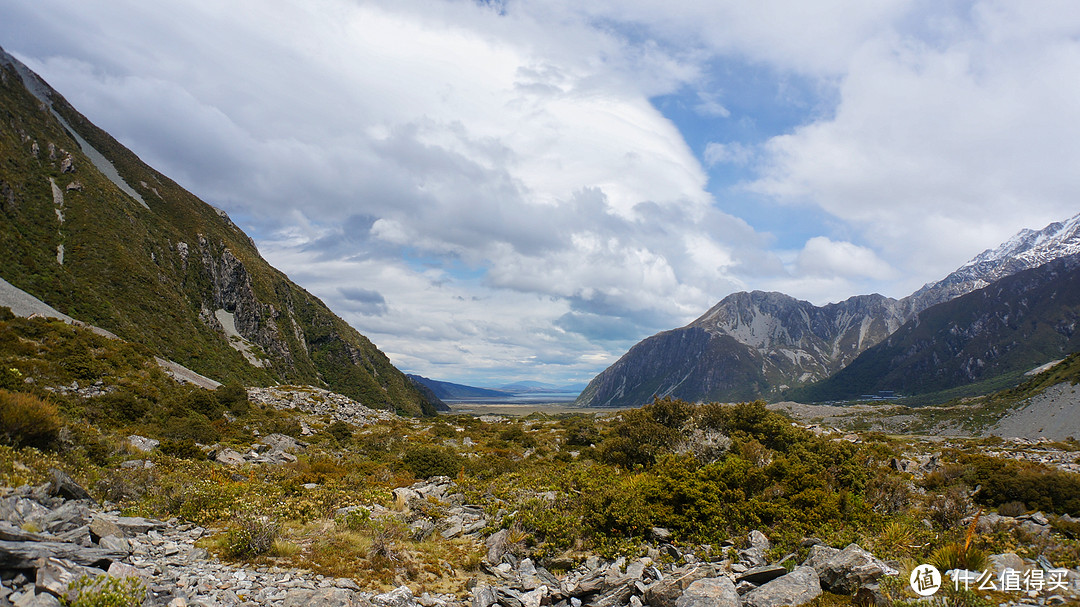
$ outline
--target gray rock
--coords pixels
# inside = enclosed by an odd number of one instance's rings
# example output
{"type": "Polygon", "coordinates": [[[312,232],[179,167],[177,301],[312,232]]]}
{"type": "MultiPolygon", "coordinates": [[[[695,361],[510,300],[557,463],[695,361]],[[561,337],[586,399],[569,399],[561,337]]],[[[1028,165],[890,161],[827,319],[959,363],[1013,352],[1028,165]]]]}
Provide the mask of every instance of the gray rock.
{"type": "Polygon", "coordinates": [[[675,602],[675,607],[739,607],[740,599],[733,582],[726,576],[711,578],[705,578],[693,582],[675,602]]]}
{"type": "Polygon", "coordinates": [[[788,570],[785,567],[777,565],[764,565],[766,566],[756,567],[736,576],[736,581],[745,581],[759,586],[772,580],[787,574],[788,570]]]}
{"type": "Polygon", "coordinates": [[[246,460],[242,454],[230,448],[224,448],[215,455],[214,460],[224,465],[237,466],[242,465],[246,463],[246,460]]]}
{"type": "Polygon", "coordinates": [[[98,548],[88,548],[69,543],[57,542],[13,542],[0,540],[0,569],[34,569],[39,558],[55,558],[71,561],[79,565],[107,567],[112,561],[120,559],[127,555],[98,548]]]}
{"type": "Polygon", "coordinates": [[[674,607],[677,600],[693,582],[708,577],[712,572],[710,568],[703,565],[674,570],[669,576],[649,587],[645,593],[645,603],[653,607],[674,607]]]}
{"type": "Polygon", "coordinates": [[[823,593],[817,572],[811,567],[802,566],[748,593],[742,597],[742,606],[747,607],[773,607],[779,605],[801,605],[807,603],[823,593]]]}
{"type": "Polygon", "coordinates": [[[77,483],[66,473],[56,468],[50,468],[51,481],[49,485],[49,494],[51,495],[73,500],[90,500],[92,499],[88,492],[77,483]]]}
{"type": "Polygon", "coordinates": [[[877,584],[870,584],[860,588],[854,595],[853,602],[860,607],[891,607],[892,601],[882,592],[877,584]]]}
{"type": "Polygon", "coordinates": [[[505,529],[501,529],[487,538],[485,542],[487,549],[487,559],[489,563],[497,564],[500,560],[507,547],[507,541],[508,531],[505,529]]]}
{"type": "Polygon", "coordinates": [[[313,589],[295,588],[287,592],[282,603],[283,607],[360,607],[364,606],[358,595],[351,590],[340,588],[325,588],[313,589]]]}
{"type": "Polygon", "coordinates": [[[764,552],[771,549],[771,543],[767,537],[761,532],[757,530],[753,530],[748,534],[748,538],[750,545],[750,547],[759,549],[764,552]]]}
{"type": "Polygon", "coordinates": [[[820,543],[811,546],[807,559],[803,562],[803,566],[812,567],[819,571],[823,565],[840,552],[840,550],[820,543]]]}
{"type": "Polygon", "coordinates": [[[160,441],[153,439],[136,435],[130,435],[127,440],[132,447],[139,451],[148,453],[152,451],[160,445],[160,441]]]}
{"type": "Polygon", "coordinates": [[[988,556],[988,563],[990,567],[994,572],[996,577],[1000,579],[1001,574],[1007,569],[1011,569],[1022,573],[1030,568],[1023,559],[1014,553],[1004,553],[1002,554],[996,554],[988,556]]]}
{"type": "Polygon", "coordinates": [[[666,542],[670,541],[672,534],[668,529],[660,527],[651,527],[650,534],[652,539],[658,542],[666,542]]]}
{"type": "Polygon", "coordinates": [[[146,533],[152,530],[159,530],[166,527],[166,523],[158,520],[139,517],[118,517],[114,519],[115,524],[122,530],[125,536],[130,537],[146,533]]]}
{"type": "Polygon", "coordinates": [[[259,439],[259,442],[270,447],[274,451],[294,452],[306,450],[308,443],[303,442],[286,435],[278,433],[273,433],[259,439]]]}
{"type": "Polygon", "coordinates": [[[416,601],[410,589],[406,586],[401,586],[389,592],[372,596],[371,602],[380,607],[416,607],[416,601]]]}
{"type": "Polygon", "coordinates": [[[862,586],[874,583],[884,574],[896,575],[898,572],[854,543],[846,547],[823,564],[814,568],[817,572],[820,579],[821,586],[831,592],[839,594],[852,594],[862,586]]]}
{"type": "Polygon", "coordinates": [[[98,541],[103,538],[110,537],[117,537],[124,538],[124,531],[117,525],[115,521],[99,516],[95,516],[89,526],[89,530],[91,537],[98,541]]]}

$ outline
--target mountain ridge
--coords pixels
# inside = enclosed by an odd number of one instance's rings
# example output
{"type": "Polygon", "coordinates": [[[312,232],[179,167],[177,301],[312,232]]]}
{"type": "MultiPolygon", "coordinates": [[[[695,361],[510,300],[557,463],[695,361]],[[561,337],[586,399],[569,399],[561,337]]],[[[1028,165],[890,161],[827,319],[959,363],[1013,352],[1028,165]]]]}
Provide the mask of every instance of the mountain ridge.
{"type": "Polygon", "coordinates": [[[11,55],[0,49],[0,151],[6,161],[0,169],[0,270],[5,280],[71,317],[102,328],[213,379],[261,386],[276,382],[303,383],[329,388],[375,408],[390,408],[409,415],[434,414],[436,408],[370,341],[260,256],[254,242],[221,211],[209,205],[151,167],[72,107],[66,99],[11,55]],[[116,173],[113,177],[98,168],[103,158],[116,173]]]}
{"type": "Polygon", "coordinates": [[[590,382],[575,404],[586,406],[636,406],[649,401],[654,396],[675,396],[689,400],[730,400],[777,397],[788,390],[823,380],[842,369],[923,311],[981,288],[1001,278],[1038,266],[1040,262],[1080,251],[1080,214],[1062,222],[1056,222],[1039,231],[1025,229],[998,247],[983,252],[941,280],[930,283],[900,301],[876,294],[856,296],[820,307],[781,293],[741,292],[727,296],[690,324],[643,339],[590,382]],[[738,344],[721,345],[701,336],[683,340],[692,352],[674,354],[669,347],[675,333],[699,329],[714,337],[729,336],[738,344]],[[721,375],[726,368],[750,382],[740,387],[721,375]],[[745,365],[748,359],[754,359],[760,368],[751,374],[745,365]],[[721,371],[706,371],[711,366],[721,371]]]}

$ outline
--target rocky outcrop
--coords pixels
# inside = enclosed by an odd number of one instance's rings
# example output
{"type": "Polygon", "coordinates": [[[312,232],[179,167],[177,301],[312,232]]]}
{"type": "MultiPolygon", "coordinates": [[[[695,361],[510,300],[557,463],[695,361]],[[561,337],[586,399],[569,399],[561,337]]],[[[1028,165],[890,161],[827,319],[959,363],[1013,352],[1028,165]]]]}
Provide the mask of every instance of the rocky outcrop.
{"type": "Polygon", "coordinates": [[[335,419],[357,426],[365,426],[381,421],[388,421],[398,417],[392,412],[370,408],[345,396],[310,386],[276,386],[267,388],[248,388],[248,399],[253,403],[272,407],[279,410],[290,409],[302,411],[314,415],[329,415],[335,419]]]}
{"type": "Polygon", "coordinates": [[[809,602],[822,594],[822,590],[817,573],[812,567],[801,566],[796,568],[792,572],[771,581],[743,596],[742,605],[746,607],[772,607],[778,605],[801,605],[809,602]]]}

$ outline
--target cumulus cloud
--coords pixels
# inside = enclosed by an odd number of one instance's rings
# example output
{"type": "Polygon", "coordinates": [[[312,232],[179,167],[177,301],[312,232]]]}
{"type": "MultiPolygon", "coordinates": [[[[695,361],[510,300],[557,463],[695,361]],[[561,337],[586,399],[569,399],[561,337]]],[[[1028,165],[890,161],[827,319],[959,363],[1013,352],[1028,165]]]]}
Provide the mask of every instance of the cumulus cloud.
{"type": "Polygon", "coordinates": [[[1071,6],[986,0],[966,4],[847,0],[678,3],[647,0],[484,3],[421,0],[176,2],[157,4],[42,0],[5,7],[1,41],[98,123],[159,169],[230,214],[255,235],[266,257],[332,306],[407,369],[458,382],[485,377],[587,379],[642,336],[687,322],[735,289],[774,288],[820,303],[875,289],[900,297],[1025,226],[1036,227],[1073,214],[1080,143],[1078,16],[1071,6]],[[765,73],[774,104],[784,104],[787,78],[800,78],[811,92],[784,120],[769,122],[725,85],[728,67],[765,73]],[[791,205],[808,205],[829,218],[792,242],[779,243],[728,208],[779,216],[791,205]],[[682,133],[649,100],[676,95],[702,133],[682,133]],[[741,187],[709,181],[735,172],[741,187]],[[710,190],[754,197],[735,204],[710,190]]]}

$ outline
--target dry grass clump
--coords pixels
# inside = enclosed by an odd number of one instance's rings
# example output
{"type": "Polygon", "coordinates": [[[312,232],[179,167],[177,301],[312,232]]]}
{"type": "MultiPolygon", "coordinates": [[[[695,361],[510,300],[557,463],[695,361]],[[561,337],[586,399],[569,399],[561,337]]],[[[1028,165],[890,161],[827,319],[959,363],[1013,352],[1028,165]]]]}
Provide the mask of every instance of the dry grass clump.
{"type": "Polygon", "coordinates": [[[0,439],[3,443],[17,448],[22,447],[48,448],[57,440],[62,424],[57,407],[30,394],[0,390],[0,439]]]}

